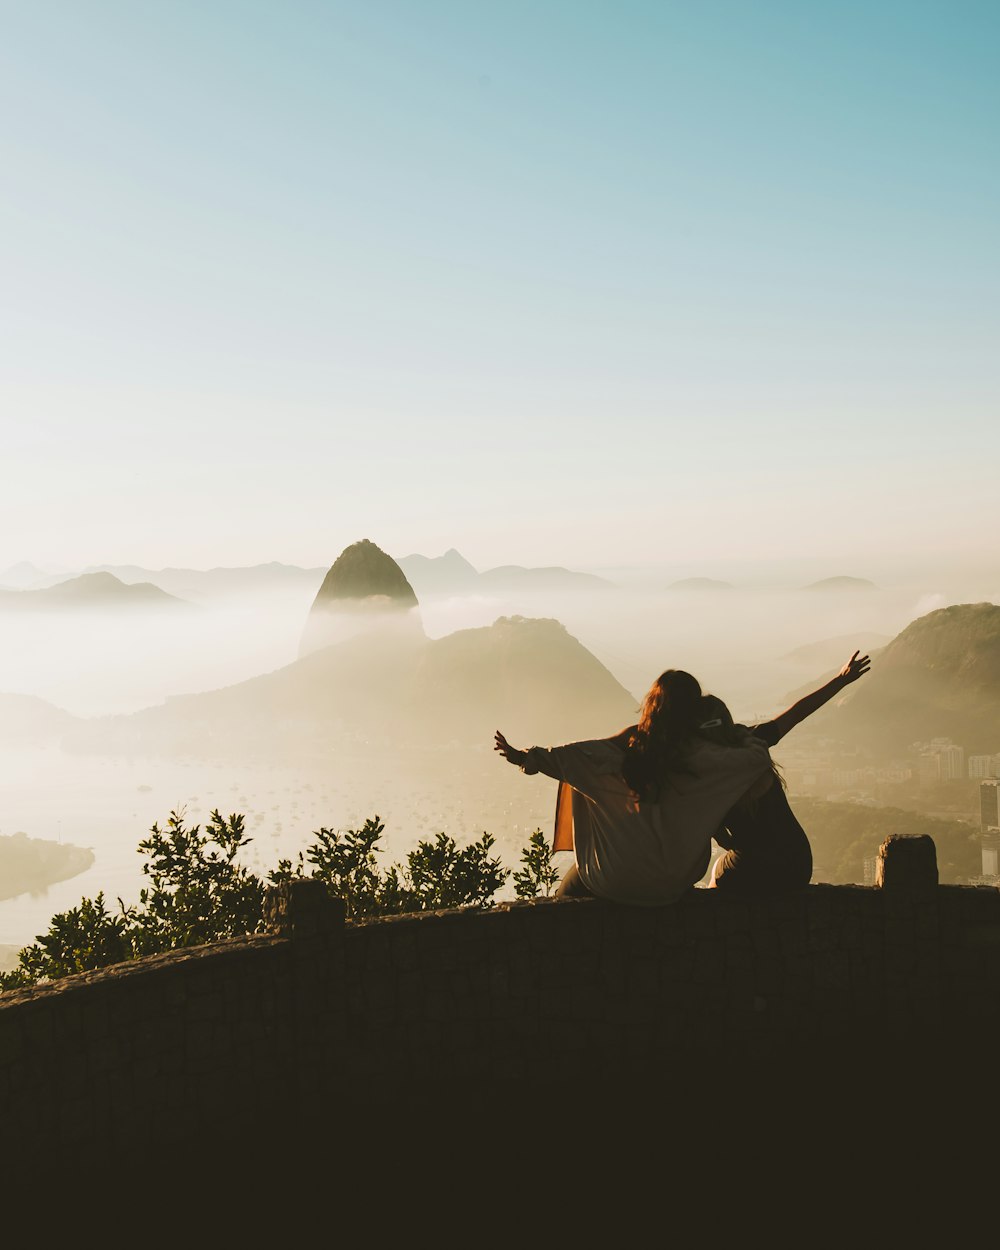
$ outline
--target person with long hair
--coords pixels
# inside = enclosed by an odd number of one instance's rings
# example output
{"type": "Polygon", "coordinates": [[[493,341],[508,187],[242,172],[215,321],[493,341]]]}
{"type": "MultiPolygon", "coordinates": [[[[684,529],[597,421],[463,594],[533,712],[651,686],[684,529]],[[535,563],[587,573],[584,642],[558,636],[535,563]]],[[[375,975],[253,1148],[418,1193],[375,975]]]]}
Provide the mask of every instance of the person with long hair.
{"type": "Polygon", "coordinates": [[[702,713],[702,691],[697,679],[683,670],[667,670],[653,683],[643,702],[638,723],[612,738],[521,750],[512,746],[499,730],[495,735],[494,749],[528,775],[542,773],[559,781],[571,800],[575,861],[556,891],[560,897],[595,896],[626,904],[659,905],[673,902],[704,876],[710,864],[712,838],[737,800],[772,771],[767,743],[749,733],[739,745],[717,744],[698,732],[702,713]]]}

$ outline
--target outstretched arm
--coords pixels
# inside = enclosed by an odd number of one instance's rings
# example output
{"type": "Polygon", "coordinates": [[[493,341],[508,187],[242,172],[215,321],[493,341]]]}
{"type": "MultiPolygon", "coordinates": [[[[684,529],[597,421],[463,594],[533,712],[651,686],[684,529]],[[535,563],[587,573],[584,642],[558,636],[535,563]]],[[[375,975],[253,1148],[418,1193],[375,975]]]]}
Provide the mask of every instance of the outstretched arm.
{"type": "Polygon", "coordinates": [[[622,751],[614,745],[613,740],[597,740],[569,743],[554,747],[533,746],[524,751],[513,747],[501,732],[495,731],[494,750],[502,755],[506,761],[521,769],[527,776],[541,773],[553,779],[565,782],[585,795],[591,795],[606,784],[606,777],[619,775],[622,751]]]}
{"type": "Polygon", "coordinates": [[[870,670],[870,659],[868,655],[861,656],[856,650],[837,675],[820,688],[796,702],[769,723],[770,734],[768,738],[772,745],[779,740],[798,724],[816,711],[847,686],[857,680],[870,670]]]}
{"type": "Polygon", "coordinates": [[[495,731],[495,737],[494,750],[500,753],[506,761],[518,767],[523,767],[526,760],[527,753],[510,745],[504,736],[500,731],[495,731]]]}

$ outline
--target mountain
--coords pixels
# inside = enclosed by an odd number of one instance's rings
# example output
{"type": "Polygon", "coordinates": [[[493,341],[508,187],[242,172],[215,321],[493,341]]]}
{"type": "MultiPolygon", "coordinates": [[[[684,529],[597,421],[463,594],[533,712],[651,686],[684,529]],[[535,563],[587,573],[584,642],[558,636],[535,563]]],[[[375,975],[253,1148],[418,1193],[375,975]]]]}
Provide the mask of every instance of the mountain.
{"type": "Polygon", "coordinates": [[[487,741],[498,727],[508,734],[532,737],[520,745],[545,744],[610,734],[636,718],[636,700],[593,655],[555,619],[500,617],[492,626],[459,631],[430,643],[424,650],[406,692],[407,715],[419,720],[427,709],[440,737],[471,743],[487,741]]]}
{"type": "Polygon", "coordinates": [[[526,567],[511,565],[492,568],[480,574],[477,588],[491,593],[507,593],[529,591],[557,592],[587,590],[603,590],[613,588],[613,583],[596,575],[570,570],[559,566],[545,567],[526,567]]]}
{"type": "Polygon", "coordinates": [[[398,560],[399,566],[418,595],[424,597],[440,594],[468,593],[474,590],[481,574],[453,547],[439,557],[428,557],[418,554],[412,554],[398,560]]]}
{"type": "Polygon", "coordinates": [[[0,591],[0,610],[58,611],[67,609],[136,608],[166,608],[191,607],[183,601],[148,583],[125,584],[112,574],[105,572],[95,572],[81,575],[42,589],[28,590],[0,591]]]}
{"type": "MultiPolygon", "coordinates": [[[[276,562],[257,565],[195,569],[176,567],[152,569],[134,565],[88,565],[84,573],[109,573],[125,584],[146,582],[180,598],[202,604],[225,598],[263,597],[297,591],[314,596],[330,570],[322,567],[303,567],[276,562]]],[[[559,567],[541,569],[503,566],[481,573],[453,547],[439,557],[429,557],[414,553],[395,560],[418,598],[477,593],[592,590],[611,587],[615,584],[603,578],[559,567]]],[[[35,589],[66,579],[67,575],[51,575],[22,562],[0,575],[0,588],[35,589]]]]}
{"type": "Polygon", "coordinates": [[[68,574],[55,574],[47,572],[26,561],[21,561],[0,572],[0,588],[21,590],[42,588],[64,579],[68,574]]]}
{"type": "Polygon", "coordinates": [[[76,718],[70,713],[34,696],[15,693],[0,693],[0,742],[19,744],[40,741],[57,737],[76,723],[76,718]]]}
{"type": "Polygon", "coordinates": [[[571,570],[558,566],[545,567],[499,566],[480,572],[453,547],[439,558],[414,554],[401,558],[398,563],[420,597],[463,594],[510,594],[540,592],[567,592],[610,589],[614,583],[595,575],[571,570]]]}
{"type": "Polygon", "coordinates": [[[636,700],[587,649],[557,621],[511,617],[435,640],[411,632],[408,640],[368,631],[316,651],[279,670],[224,689],[168,699],[165,704],[134,714],[81,722],[64,741],[79,750],[133,752],[214,758],[329,759],[340,747],[374,743],[382,754],[387,748],[490,747],[495,729],[543,744],[610,734],[635,718],[636,700]]]}
{"type": "Polygon", "coordinates": [[[869,674],[847,689],[823,717],[822,732],[889,755],[914,742],[949,736],[970,754],[1000,751],[1000,607],[990,603],[948,606],[916,619],[882,649],[869,674]]]}
{"type": "Polygon", "coordinates": [[[361,602],[364,606],[390,609],[408,609],[417,606],[417,598],[403,571],[393,558],[368,539],[364,539],[345,548],[330,568],[316,596],[314,607],[338,606],[344,601],[361,602]]]}
{"type": "Polygon", "coordinates": [[[169,567],[157,571],[133,565],[111,565],[91,566],[86,572],[109,572],[125,583],[148,582],[173,595],[196,602],[205,602],[222,598],[258,596],[301,590],[313,594],[327,571],[323,568],[306,568],[274,562],[244,567],[217,567],[205,570],[169,567]]]}
{"type": "Polygon", "coordinates": [[[673,582],[667,589],[673,591],[706,591],[729,590],[733,589],[733,585],[725,581],[704,577],[692,577],[673,582]]]}
{"type": "Polygon", "coordinates": [[[48,840],[30,838],[22,831],[9,836],[0,836],[0,900],[10,899],[27,892],[41,893],[51,885],[74,877],[92,866],[95,858],[91,850],[48,840]]]}
{"type": "Polygon", "coordinates": [[[369,633],[375,629],[405,636],[413,629],[421,633],[416,595],[402,570],[395,560],[367,538],[345,548],[329,570],[320,587],[309,613],[300,648],[300,657],[361,632],[369,633]]]}
{"type": "Polygon", "coordinates": [[[876,585],[867,579],[848,576],[834,576],[811,583],[802,589],[809,591],[868,591],[877,589],[876,585]]]}
{"type": "Polygon", "coordinates": [[[861,631],[855,634],[842,635],[801,645],[780,658],[818,673],[835,666],[837,671],[854,651],[858,650],[863,654],[873,655],[892,640],[889,636],[867,631],[861,631]]]}

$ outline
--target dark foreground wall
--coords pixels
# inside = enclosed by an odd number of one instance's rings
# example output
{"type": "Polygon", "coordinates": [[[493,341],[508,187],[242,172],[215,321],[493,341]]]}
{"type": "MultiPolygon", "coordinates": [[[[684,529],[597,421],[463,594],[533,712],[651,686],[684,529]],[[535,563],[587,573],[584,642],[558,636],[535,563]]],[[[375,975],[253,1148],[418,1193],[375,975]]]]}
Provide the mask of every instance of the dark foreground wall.
{"type": "Polygon", "coordinates": [[[165,955],[0,996],[0,1128],[6,1148],[134,1146],[137,1130],[180,1141],[274,1140],[274,1133],[387,1115],[398,1125],[442,1110],[495,1115],[568,1102],[598,1109],[632,1098],[662,1098],[668,1105],[734,1081],[760,1086],[789,1076],[789,1094],[812,1096],[850,1073],[848,1087],[864,1098],[889,1068],[909,1057],[924,1086],[955,1094],[971,1068],[1000,1044],[1000,891],[939,885],[918,871],[875,888],[814,886],[784,899],[740,904],[712,891],[697,891],[670,908],[634,909],[592,901],[539,901],[345,924],[341,905],[313,882],[296,883],[271,895],[268,934],[165,955]]]}

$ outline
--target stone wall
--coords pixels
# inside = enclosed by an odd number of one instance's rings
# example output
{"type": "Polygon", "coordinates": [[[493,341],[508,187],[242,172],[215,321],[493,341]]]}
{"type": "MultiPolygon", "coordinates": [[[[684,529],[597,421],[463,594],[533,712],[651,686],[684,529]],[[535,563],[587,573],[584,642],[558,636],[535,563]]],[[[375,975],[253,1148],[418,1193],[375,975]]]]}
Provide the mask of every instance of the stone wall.
{"type": "Polygon", "coordinates": [[[526,902],[345,923],[342,904],[313,882],[294,883],[270,894],[266,935],[177,952],[0,996],[0,1122],[7,1147],[128,1145],[140,1125],[168,1140],[258,1138],[264,1126],[327,1123],[340,1117],[431,1114],[440,1106],[504,1108],[577,1096],[595,1104],[634,1089],[676,1103],[679,1090],[739,1072],[756,1083],[793,1070],[813,1093],[847,1071],[861,1086],[902,1055],[944,1071],[947,1055],[990,1053],[1000,1040],[1000,892],[992,888],[939,886],[926,838],[885,844],[880,887],[813,886],[781,899],[741,902],[699,889],[674,906],[640,910],[591,900],[526,902]]]}

